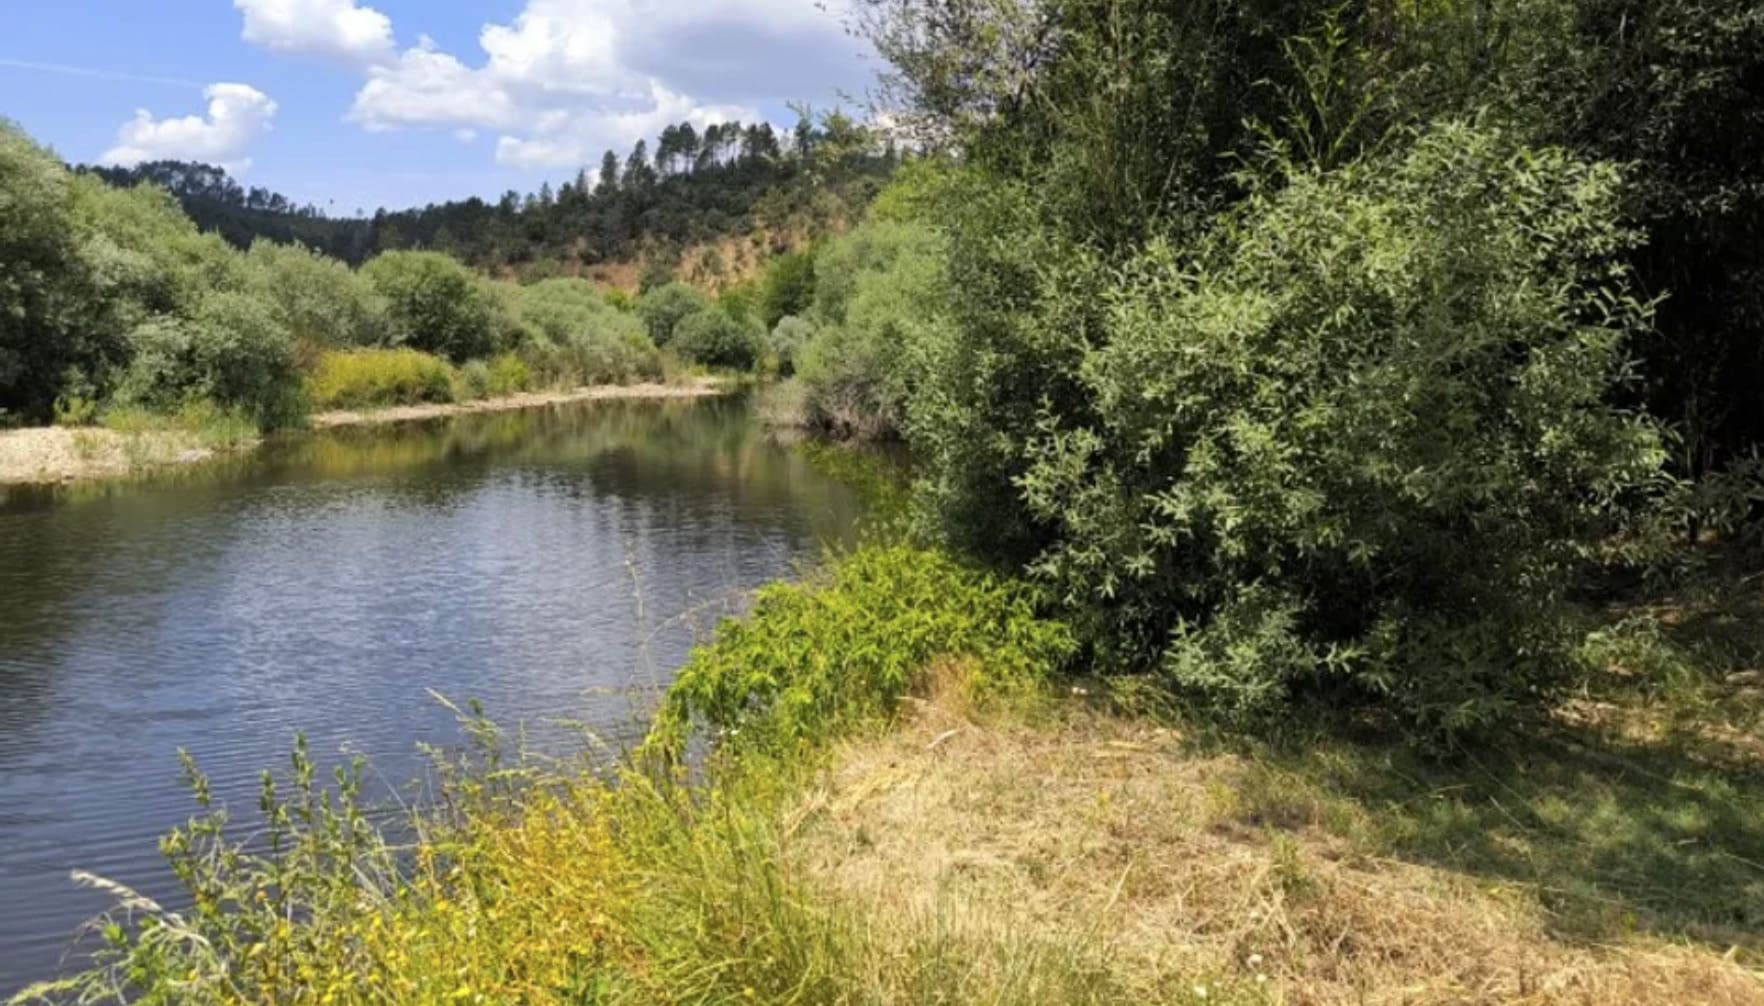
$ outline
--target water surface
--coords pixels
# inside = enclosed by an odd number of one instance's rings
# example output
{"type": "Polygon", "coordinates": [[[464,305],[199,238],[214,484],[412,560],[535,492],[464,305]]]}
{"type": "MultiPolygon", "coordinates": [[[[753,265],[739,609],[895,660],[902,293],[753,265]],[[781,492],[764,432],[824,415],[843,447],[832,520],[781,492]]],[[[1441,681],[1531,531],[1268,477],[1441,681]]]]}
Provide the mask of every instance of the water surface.
{"type": "Polygon", "coordinates": [[[70,869],[87,869],[159,895],[170,893],[154,840],[195,809],[177,782],[177,748],[190,749],[241,818],[253,811],[257,771],[284,764],[294,733],[303,731],[321,761],[345,751],[365,753],[387,786],[421,774],[416,744],[457,741],[453,717],[428,694],[480,699],[499,722],[526,721],[539,744],[571,742],[558,721],[583,721],[615,744],[637,731],[647,702],[699,633],[757,584],[784,574],[851,530],[860,508],[852,493],[762,437],[743,401],[604,402],[300,436],[247,455],[137,483],[0,494],[0,997],[54,971],[76,928],[108,902],[69,883],[70,869]]]}

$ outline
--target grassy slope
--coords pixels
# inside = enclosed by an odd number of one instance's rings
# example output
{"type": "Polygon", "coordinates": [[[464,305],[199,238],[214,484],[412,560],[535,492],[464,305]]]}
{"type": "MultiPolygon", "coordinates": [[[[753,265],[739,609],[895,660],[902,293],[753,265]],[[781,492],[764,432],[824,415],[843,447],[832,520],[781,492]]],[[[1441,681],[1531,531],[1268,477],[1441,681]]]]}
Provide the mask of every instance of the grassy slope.
{"type": "Polygon", "coordinates": [[[1450,768],[1414,761],[1392,751],[1337,742],[1275,747],[1210,738],[1140,717],[1122,718],[1075,705],[1050,725],[984,724],[933,701],[895,732],[844,746],[827,778],[808,791],[795,814],[810,824],[797,851],[813,877],[867,916],[899,928],[938,926],[989,940],[1083,947],[1136,1001],[1182,1001],[1206,985],[1213,1000],[1297,1003],[1764,1003],[1764,789],[1679,751],[1614,742],[1568,728],[1536,739],[1524,752],[1493,754],[1450,768]]]}

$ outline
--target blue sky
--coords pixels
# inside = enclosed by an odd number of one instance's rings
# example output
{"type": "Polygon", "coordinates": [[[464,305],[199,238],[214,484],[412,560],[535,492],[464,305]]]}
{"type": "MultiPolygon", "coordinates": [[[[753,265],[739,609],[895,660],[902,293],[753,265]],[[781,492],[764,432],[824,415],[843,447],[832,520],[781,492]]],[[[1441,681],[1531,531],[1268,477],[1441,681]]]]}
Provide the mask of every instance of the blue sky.
{"type": "Polygon", "coordinates": [[[56,4],[0,3],[0,111],[70,162],[124,162],[165,157],[224,163],[245,181],[342,213],[535,188],[543,180],[557,181],[673,121],[791,121],[790,100],[830,108],[842,93],[862,96],[877,67],[865,44],[843,32],[836,7],[813,0],[160,0],[60,0],[56,4]]]}

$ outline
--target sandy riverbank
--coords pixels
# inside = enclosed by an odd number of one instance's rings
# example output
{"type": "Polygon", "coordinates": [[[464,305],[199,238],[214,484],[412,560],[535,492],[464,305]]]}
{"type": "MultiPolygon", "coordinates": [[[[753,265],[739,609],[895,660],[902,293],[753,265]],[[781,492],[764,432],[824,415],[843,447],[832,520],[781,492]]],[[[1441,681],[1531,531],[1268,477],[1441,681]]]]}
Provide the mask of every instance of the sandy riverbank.
{"type": "Polygon", "coordinates": [[[47,427],[0,431],[0,485],[50,483],[123,477],[150,468],[198,462],[212,457],[218,452],[197,434],[174,431],[138,431],[124,432],[103,428],[47,427]]]}
{"type": "MultiPolygon", "coordinates": [[[[100,427],[79,428],[46,427],[0,431],[0,485],[52,483],[123,477],[155,468],[197,462],[213,457],[218,451],[198,434],[172,430],[122,432],[100,427]]],[[[399,422],[599,400],[696,398],[725,393],[727,382],[712,378],[697,378],[687,383],[593,386],[564,391],[534,392],[462,403],[431,404],[358,411],[333,411],[314,414],[310,419],[312,429],[399,422]]]]}
{"type": "Polygon", "coordinates": [[[316,413],[309,419],[313,429],[431,419],[457,415],[513,410],[588,401],[631,399],[665,399],[702,397],[726,393],[729,383],[717,378],[702,377],[680,384],[647,383],[627,385],[601,385],[561,391],[532,392],[460,403],[438,403],[357,411],[345,410],[316,413]]]}

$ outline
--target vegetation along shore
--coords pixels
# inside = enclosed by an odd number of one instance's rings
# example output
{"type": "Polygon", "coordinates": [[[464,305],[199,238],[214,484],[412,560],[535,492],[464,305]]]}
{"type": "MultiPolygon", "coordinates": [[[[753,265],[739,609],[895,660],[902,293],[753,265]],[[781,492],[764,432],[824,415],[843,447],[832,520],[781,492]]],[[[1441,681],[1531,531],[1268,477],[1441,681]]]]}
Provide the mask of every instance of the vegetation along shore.
{"type": "MultiPolygon", "coordinates": [[[[167,422],[82,427],[52,426],[0,431],[0,485],[53,483],[132,476],[166,467],[201,462],[222,453],[251,448],[261,442],[255,431],[222,425],[167,422]]],[[[526,391],[478,399],[319,412],[306,417],[306,426],[316,430],[409,421],[597,401],[682,399],[727,393],[729,380],[698,375],[666,383],[613,384],[543,391],[526,391]]]]}
{"type": "MultiPolygon", "coordinates": [[[[479,270],[435,250],[386,250],[355,267],[288,244],[231,245],[194,227],[166,193],[72,172],[13,131],[0,138],[12,310],[0,323],[0,408],[28,423],[225,422],[252,433],[371,407],[470,409],[479,397],[700,372],[763,375],[766,421],[812,435],[819,460],[860,475],[877,511],[867,541],[759,594],[693,650],[630,751],[543,758],[475,710],[460,712],[471,745],[434,753],[433,799],[382,827],[353,762],[326,779],[303,744],[249,817],[213,804],[199,764],[185,764],[200,814],[162,844],[185,898],[167,905],[85,874],[119,899],[89,965],[25,992],[19,1002],[834,1004],[1764,1004],[1764,398],[1764,14],[1752,0],[1502,0],[1421,5],[861,0],[852,21],[887,61],[875,122],[805,117],[798,145],[751,153],[839,206],[801,229],[720,218],[717,235],[761,252],[741,268],[689,275],[676,244],[640,263],[637,294],[594,284],[573,245],[545,228],[507,269],[508,226],[449,229],[479,270]],[[903,441],[912,470],[896,480],[831,442],[903,441]]],[[[671,126],[662,159],[579,179],[573,200],[641,199],[723,157],[671,126]]]]}

